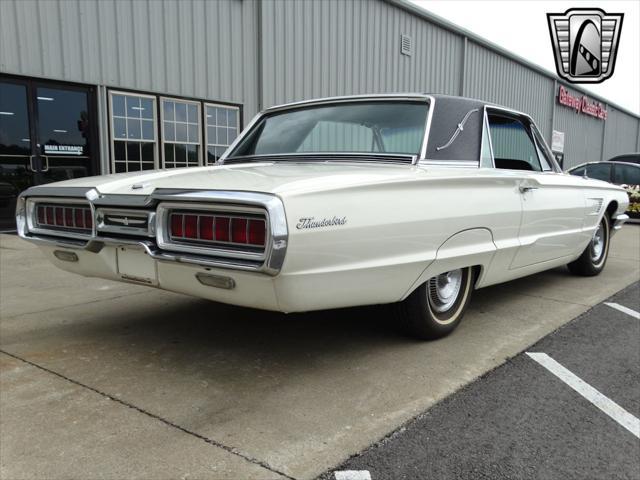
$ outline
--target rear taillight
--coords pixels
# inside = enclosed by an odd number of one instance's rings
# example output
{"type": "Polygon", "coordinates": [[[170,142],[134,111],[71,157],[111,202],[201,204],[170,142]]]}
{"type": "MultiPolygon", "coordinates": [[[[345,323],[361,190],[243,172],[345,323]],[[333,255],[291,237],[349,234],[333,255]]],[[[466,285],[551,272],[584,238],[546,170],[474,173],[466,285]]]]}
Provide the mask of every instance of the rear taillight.
{"type": "Polygon", "coordinates": [[[35,218],[38,228],[50,228],[86,232],[91,232],[93,228],[93,219],[90,207],[86,206],[68,204],[64,205],[48,204],[37,204],[35,218]]]}
{"type": "Polygon", "coordinates": [[[262,247],[266,246],[266,223],[265,219],[242,215],[224,214],[182,213],[172,212],[168,223],[170,228],[169,232],[171,240],[221,243],[241,246],[262,247]]]}

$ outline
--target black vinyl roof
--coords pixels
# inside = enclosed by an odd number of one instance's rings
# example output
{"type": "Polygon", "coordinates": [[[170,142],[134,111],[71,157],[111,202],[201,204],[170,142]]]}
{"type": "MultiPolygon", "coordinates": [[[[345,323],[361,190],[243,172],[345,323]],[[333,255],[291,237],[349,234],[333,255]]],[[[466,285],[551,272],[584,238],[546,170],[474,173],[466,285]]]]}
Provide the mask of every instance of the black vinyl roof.
{"type": "Polygon", "coordinates": [[[471,98],[442,95],[431,95],[434,99],[433,113],[427,147],[426,158],[430,160],[447,160],[478,161],[480,155],[484,109],[485,105],[492,105],[485,102],[471,98]],[[457,126],[463,122],[462,129],[454,140],[450,142],[459,127],[457,126]]]}

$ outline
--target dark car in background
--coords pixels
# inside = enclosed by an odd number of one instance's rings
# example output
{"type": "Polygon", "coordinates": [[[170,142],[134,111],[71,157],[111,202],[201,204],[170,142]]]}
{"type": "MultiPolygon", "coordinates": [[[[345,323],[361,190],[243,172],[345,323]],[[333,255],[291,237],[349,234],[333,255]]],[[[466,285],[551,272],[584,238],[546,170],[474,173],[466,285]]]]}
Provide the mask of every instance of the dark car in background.
{"type": "Polygon", "coordinates": [[[579,165],[567,170],[567,173],[578,176],[583,176],[594,179],[606,181],[626,188],[629,195],[630,202],[627,213],[632,221],[636,223],[640,222],[640,154],[626,154],[615,157],[608,161],[596,162],[591,162],[579,165]]]}
{"type": "Polygon", "coordinates": [[[611,161],[622,162],[640,164],[640,153],[631,153],[629,154],[624,154],[616,156],[608,160],[611,161]]]}

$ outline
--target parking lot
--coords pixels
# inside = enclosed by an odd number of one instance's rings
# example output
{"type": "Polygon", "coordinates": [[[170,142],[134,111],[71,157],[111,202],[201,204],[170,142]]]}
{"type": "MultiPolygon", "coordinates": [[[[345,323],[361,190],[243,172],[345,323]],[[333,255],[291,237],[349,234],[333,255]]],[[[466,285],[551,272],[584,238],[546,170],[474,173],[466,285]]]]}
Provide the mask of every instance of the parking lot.
{"type": "MultiPolygon", "coordinates": [[[[573,277],[563,268],[477,291],[462,325],[452,336],[435,342],[416,342],[395,331],[386,308],[365,308],[287,315],[237,308],[138,286],[79,277],[57,270],[33,247],[10,235],[0,235],[0,478],[314,478],[337,469],[370,470],[372,479],[412,477],[430,465],[432,479],[478,472],[477,478],[549,476],[597,476],[637,478],[639,440],[565,386],[532,358],[517,354],[527,351],[546,353],[637,417],[639,321],[600,303],[640,279],[640,227],[628,224],[613,240],[607,267],[598,278],[573,277]],[[403,425],[409,432],[368,448],[403,425]],[[592,311],[536,345],[542,338],[595,306],[592,311]],[[577,451],[583,462],[560,462],[577,451]],[[487,377],[448,397],[490,371],[487,377]]],[[[637,286],[615,301],[638,312],[637,286]]]]}

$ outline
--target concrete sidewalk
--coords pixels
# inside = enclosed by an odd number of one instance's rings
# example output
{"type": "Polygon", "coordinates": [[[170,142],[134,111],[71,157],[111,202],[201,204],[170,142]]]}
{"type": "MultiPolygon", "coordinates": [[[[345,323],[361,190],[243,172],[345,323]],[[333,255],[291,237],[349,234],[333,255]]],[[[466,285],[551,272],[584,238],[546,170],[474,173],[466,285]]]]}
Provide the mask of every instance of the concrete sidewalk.
{"type": "Polygon", "coordinates": [[[630,224],[613,239],[609,262],[603,274],[594,278],[575,278],[562,268],[476,292],[462,325],[451,337],[435,342],[415,342],[394,332],[384,308],[365,308],[287,315],[237,308],[137,286],[79,277],[58,270],[45,261],[37,249],[13,236],[0,235],[0,351],[1,366],[0,385],[0,478],[283,478],[312,478],[364,448],[424,410],[640,277],[640,228],[630,224]]]}

